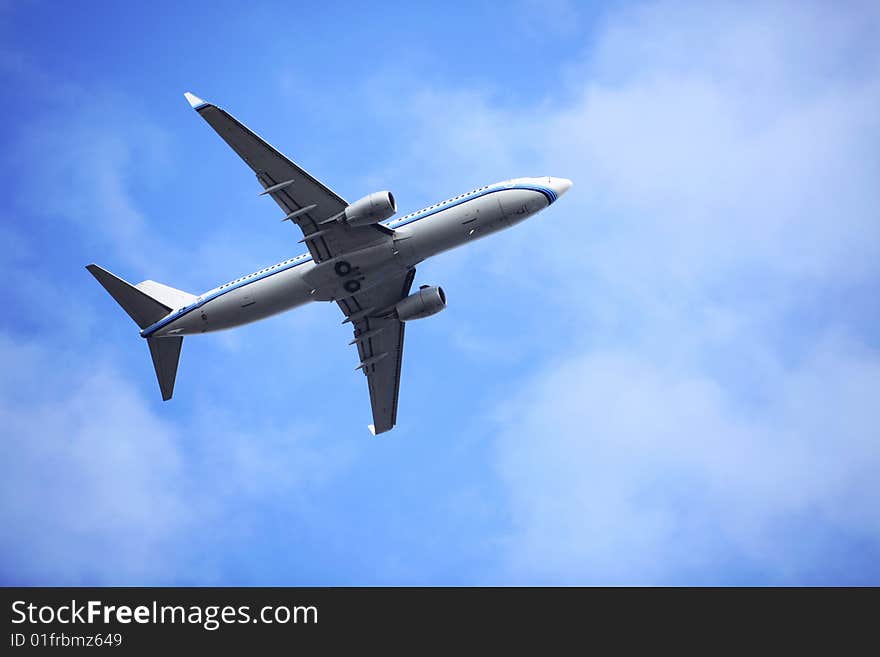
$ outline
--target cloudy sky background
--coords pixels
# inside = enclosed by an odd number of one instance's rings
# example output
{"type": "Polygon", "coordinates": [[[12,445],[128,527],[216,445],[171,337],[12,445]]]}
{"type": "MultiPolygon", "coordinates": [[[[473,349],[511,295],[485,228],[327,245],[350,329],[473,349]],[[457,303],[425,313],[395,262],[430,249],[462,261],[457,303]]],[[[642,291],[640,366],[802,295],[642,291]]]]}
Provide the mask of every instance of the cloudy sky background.
{"type": "Polygon", "coordinates": [[[880,584],[880,45],[880,13],[874,3],[517,3],[412,7],[225,3],[213,9],[87,3],[74,8],[36,1],[0,5],[0,131],[2,314],[0,580],[4,584],[229,585],[460,584],[880,584]],[[451,306],[408,330],[398,429],[372,439],[367,390],[336,306],[315,305],[234,331],[186,340],[174,401],[162,404],[146,347],[130,321],[82,267],[93,260],[133,282],[152,278],[195,293],[298,253],[297,238],[246,168],[181,97],[186,89],[220,104],[350,200],[378,189],[393,189],[405,212],[493,181],[524,175],[569,176],[576,185],[557,205],[514,229],[421,265],[416,283],[443,284],[451,306]]]}

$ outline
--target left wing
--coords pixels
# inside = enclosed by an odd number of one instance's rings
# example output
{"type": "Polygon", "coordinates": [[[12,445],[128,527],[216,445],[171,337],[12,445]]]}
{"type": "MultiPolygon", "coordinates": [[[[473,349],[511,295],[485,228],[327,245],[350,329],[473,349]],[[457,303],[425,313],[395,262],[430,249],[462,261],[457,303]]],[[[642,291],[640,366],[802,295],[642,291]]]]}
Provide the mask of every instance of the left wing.
{"type": "Polygon", "coordinates": [[[348,204],[344,199],[278,151],[224,110],[187,92],[185,96],[190,104],[246,163],[253,170],[264,189],[263,194],[270,194],[286,215],[281,219],[288,219],[299,226],[304,236],[303,240],[316,263],[390,239],[394,231],[379,224],[353,227],[342,221],[320,223],[342,213],[348,204]]]}
{"type": "Polygon", "coordinates": [[[405,324],[389,313],[393,305],[408,295],[415,275],[415,268],[400,275],[392,277],[380,284],[337,302],[355,329],[353,342],[357,347],[361,363],[358,369],[363,369],[368,383],[373,419],[370,429],[375,435],[392,429],[396,422],[404,339],[405,324]]]}
{"type": "MultiPolygon", "coordinates": [[[[348,205],[344,199],[279,152],[224,110],[187,92],[185,96],[190,104],[253,170],[264,189],[285,212],[285,217],[300,227],[304,235],[304,240],[316,264],[394,239],[394,231],[380,224],[351,227],[344,221],[333,221],[348,205]]],[[[393,305],[409,294],[415,273],[414,269],[392,274],[378,284],[336,301],[355,329],[355,339],[361,363],[368,382],[373,418],[372,432],[376,434],[390,430],[396,422],[405,325],[392,314],[393,305]]]]}

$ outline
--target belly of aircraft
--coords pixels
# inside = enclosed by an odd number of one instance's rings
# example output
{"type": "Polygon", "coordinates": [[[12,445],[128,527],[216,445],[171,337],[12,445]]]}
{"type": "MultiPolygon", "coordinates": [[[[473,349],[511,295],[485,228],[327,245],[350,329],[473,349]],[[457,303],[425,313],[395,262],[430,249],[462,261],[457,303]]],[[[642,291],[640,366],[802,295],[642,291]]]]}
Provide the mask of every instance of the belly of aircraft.
{"type": "MultiPolygon", "coordinates": [[[[249,323],[287,310],[312,300],[310,289],[302,280],[301,272],[283,272],[228,291],[208,300],[175,320],[156,334],[161,336],[188,335],[227,329],[249,323]]],[[[308,264],[300,266],[306,268],[308,264]]]]}

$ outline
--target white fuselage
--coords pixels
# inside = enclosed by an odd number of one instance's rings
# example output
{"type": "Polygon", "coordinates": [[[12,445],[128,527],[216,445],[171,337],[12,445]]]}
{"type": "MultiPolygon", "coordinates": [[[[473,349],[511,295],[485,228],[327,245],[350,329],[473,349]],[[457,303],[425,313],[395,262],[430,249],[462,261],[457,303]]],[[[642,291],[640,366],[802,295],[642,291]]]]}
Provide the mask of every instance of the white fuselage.
{"type": "MultiPolygon", "coordinates": [[[[547,207],[567,190],[571,183],[565,179],[542,177],[515,179],[483,187],[393,220],[381,224],[394,231],[394,239],[345,256],[345,260],[358,268],[360,284],[366,288],[414,266],[433,255],[513,225],[547,207]]],[[[258,320],[313,301],[331,301],[347,296],[339,277],[333,270],[333,260],[316,264],[310,255],[304,254],[227,283],[202,294],[191,304],[175,310],[161,320],[141,331],[143,337],[181,336],[226,329],[258,320]]]]}

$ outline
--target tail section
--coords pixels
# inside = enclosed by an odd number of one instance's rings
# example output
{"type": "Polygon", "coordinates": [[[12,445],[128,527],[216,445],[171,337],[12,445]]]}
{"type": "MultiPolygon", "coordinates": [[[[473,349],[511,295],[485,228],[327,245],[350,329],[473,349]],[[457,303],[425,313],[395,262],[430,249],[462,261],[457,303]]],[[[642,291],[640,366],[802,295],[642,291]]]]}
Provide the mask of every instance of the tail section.
{"type": "MultiPolygon", "coordinates": [[[[90,264],[86,268],[135,322],[143,330],[168,315],[173,309],[187,305],[197,298],[193,295],[149,280],[135,286],[94,264],[90,264]]],[[[148,343],[163,400],[167,401],[172,397],[183,339],[180,335],[172,337],[149,337],[148,343]]]]}

